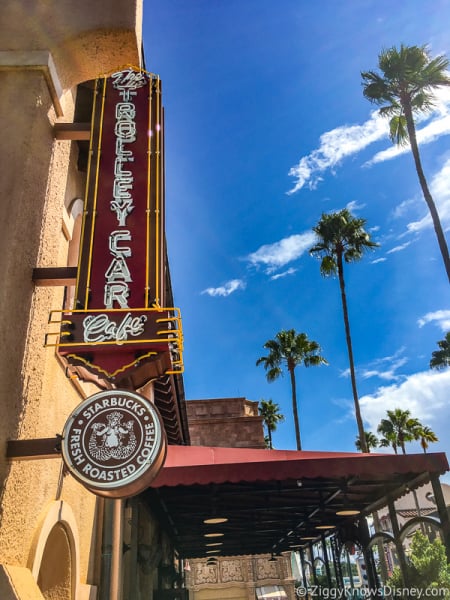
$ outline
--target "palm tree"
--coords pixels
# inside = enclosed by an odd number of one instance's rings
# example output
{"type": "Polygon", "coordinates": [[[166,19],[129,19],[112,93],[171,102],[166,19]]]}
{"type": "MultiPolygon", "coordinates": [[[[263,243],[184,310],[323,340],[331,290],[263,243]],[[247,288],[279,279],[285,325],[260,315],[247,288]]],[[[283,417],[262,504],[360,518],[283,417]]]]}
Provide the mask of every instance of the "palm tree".
{"type": "Polygon", "coordinates": [[[405,443],[418,439],[417,433],[422,426],[418,419],[411,417],[410,411],[397,408],[393,410],[387,410],[387,418],[381,420],[377,430],[380,434],[384,436],[380,441],[380,446],[392,446],[396,455],[399,447],[404,455],[406,454],[405,443]]]}
{"type": "Polygon", "coordinates": [[[397,437],[393,429],[392,424],[388,424],[387,420],[384,420],[383,426],[379,425],[377,431],[382,434],[383,437],[379,439],[379,447],[388,447],[392,446],[395,454],[399,453],[398,452],[397,437]]]}
{"type": "Polygon", "coordinates": [[[432,59],[426,46],[406,46],[402,44],[399,49],[393,47],[380,53],[378,65],[381,73],[373,71],[362,72],[363,86],[363,94],[371,102],[382,106],[379,113],[390,118],[390,139],[399,145],[410,144],[420,185],[431,216],[447,274],[450,282],[450,258],[447,244],[438,213],[427,183],[421,162],[416,135],[414,116],[419,113],[429,113],[433,108],[435,97],[433,92],[437,87],[450,85],[450,78],[446,72],[450,62],[443,54],[432,59]]]}
{"type": "Polygon", "coordinates": [[[419,440],[424,453],[426,453],[430,443],[434,443],[439,441],[437,436],[431,429],[430,427],[421,425],[415,430],[415,439],[419,440]]]}
{"type": "Polygon", "coordinates": [[[313,228],[317,238],[317,242],[310,250],[310,254],[321,259],[320,271],[323,276],[329,276],[338,275],[340,287],[344,322],[350,369],[351,381],[355,412],[358,429],[358,434],[361,441],[361,450],[367,453],[367,446],[365,442],[363,422],[361,415],[356,383],[353,353],[346,296],[344,276],[344,264],[361,260],[365,250],[374,249],[378,244],[372,241],[368,233],[364,230],[365,220],[361,218],[355,218],[347,208],[338,212],[327,214],[323,214],[317,226],[313,228]]]}
{"type": "Polygon", "coordinates": [[[272,440],[272,432],[276,430],[278,423],[284,421],[284,416],[279,411],[279,405],[273,402],[272,399],[267,400],[261,399],[259,406],[259,414],[263,417],[263,421],[267,429],[267,434],[268,448],[273,449],[272,440]]]}
{"type": "MultiPolygon", "coordinates": [[[[379,445],[379,441],[375,434],[369,431],[364,431],[364,435],[366,444],[366,450],[369,454],[371,449],[375,448],[379,445]]],[[[356,437],[355,445],[358,451],[362,451],[362,446],[360,442],[360,437],[356,437]]]]}
{"type": "Polygon", "coordinates": [[[326,360],[320,355],[320,347],[318,343],[309,339],[305,333],[298,333],[293,329],[288,330],[282,330],[276,334],[275,339],[269,340],[263,346],[269,351],[269,355],[260,357],[256,362],[257,367],[262,363],[267,372],[266,377],[269,382],[276,380],[282,373],[282,365],[286,366],[290,376],[292,395],[292,403],[296,437],[297,450],[301,450],[301,445],[297,403],[295,369],[298,365],[311,366],[317,366],[321,364],[328,364],[326,360]]]}
{"type": "Polygon", "coordinates": [[[446,367],[450,366],[450,332],[446,332],[445,339],[437,342],[440,349],[433,352],[432,357],[430,361],[430,368],[436,369],[440,370],[446,367]]]}

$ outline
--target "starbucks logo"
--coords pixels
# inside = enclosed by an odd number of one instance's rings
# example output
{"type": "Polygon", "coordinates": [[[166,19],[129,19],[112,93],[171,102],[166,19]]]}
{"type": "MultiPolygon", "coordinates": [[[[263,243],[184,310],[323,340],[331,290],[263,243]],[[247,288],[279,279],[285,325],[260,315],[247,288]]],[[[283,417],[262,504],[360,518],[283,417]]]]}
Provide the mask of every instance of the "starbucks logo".
{"type": "Polygon", "coordinates": [[[139,394],[125,390],[110,390],[91,396],[78,406],[66,422],[62,438],[62,454],[66,465],[73,476],[94,493],[109,497],[126,497],[134,495],[146,488],[162,467],[166,453],[166,440],[160,416],[153,404],[139,394]]]}

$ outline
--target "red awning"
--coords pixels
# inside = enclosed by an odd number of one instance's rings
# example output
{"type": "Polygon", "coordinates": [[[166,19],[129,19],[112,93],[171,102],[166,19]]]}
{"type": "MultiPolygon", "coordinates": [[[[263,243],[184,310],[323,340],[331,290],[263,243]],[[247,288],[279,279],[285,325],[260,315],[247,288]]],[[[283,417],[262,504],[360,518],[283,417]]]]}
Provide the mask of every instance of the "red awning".
{"type": "Polygon", "coordinates": [[[168,449],[168,454],[164,467],[150,487],[156,487],[197,484],[250,482],[307,478],[346,478],[354,476],[378,476],[382,478],[397,474],[430,472],[431,473],[444,474],[449,468],[445,453],[430,453],[404,455],[320,452],[211,447],[195,446],[178,446],[170,445],[168,449]]]}
{"type": "Polygon", "coordinates": [[[444,453],[402,455],[269,450],[171,445],[163,468],[144,495],[150,509],[158,514],[180,555],[185,558],[208,556],[211,544],[223,556],[274,553],[286,551],[336,531],[352,531],[356,521],[394,500],[446,472],[450,468],[444,453]]]}

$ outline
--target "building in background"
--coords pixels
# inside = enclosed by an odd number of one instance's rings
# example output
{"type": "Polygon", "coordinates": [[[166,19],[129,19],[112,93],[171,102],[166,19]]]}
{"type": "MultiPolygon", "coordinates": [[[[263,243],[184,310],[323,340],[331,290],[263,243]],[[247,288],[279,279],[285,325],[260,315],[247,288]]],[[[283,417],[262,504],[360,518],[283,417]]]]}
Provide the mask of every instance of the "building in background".
{"type": "Polygon", "coordinates": [[[189,424],[190,438],[192,445],[201,446],[209,446],[255,448],[265,448],[263,428],[263,420],[258,411],[258,402],[241,397],[236,398],[226,398],[195,400],[189,400],[186,405],[189,424]]]}
{"type": "MultiPolygon", "coordinates": [[[[269,553],[256,556],[219,556],[214,560],[214,550],[220,542],[211,540],[209,559],[189,559],[189,570],[185,573],[191,600],[231,599],[260,600],[270,599],[275,600],[295,600],[294,580],[291,568],[290,553],[285,553],[274,556],[269,553]]],[[[191,441],[194,446],[208,446],[264,449],[265,445],[263,425],[263,420],[258,411],[258,403],[242,397],[195,400],[190,400],[186,403],[191,441]]]]}

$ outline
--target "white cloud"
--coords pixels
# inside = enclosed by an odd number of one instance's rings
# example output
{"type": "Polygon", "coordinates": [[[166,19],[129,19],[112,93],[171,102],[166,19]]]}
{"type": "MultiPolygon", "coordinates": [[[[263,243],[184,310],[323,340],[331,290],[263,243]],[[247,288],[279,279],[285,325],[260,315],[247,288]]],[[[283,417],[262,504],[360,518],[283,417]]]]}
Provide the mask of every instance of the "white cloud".
{"type": "Polygon", "coordinates": [[[411,207],[415,207],[417,204],[417,199],[414,199],[410,198],[410,199],[402,201],[401,203],[396,206],[393,210],[393,217],[398,218],[402,217],[407,214],[411,207]]]}
{"type": "MultiPolygon", "coordinates": [[[[436,204],[441,222],[444,228],[450,226],[450,188],[449,184],[450,178],[450,159],[448,159],[440,170],[434,175],[429,184],[431,193],[436,204]]],[[[432,222],[430,214],[424,205],[425,216],[418,221],[409,223],[407,227],[408,231],[413,233],[432,226],[432,222]]]]}
{"type": "Polygon", "coordinates": [[[388,254],[396,253],[401,251],[408,247],[411,243],[412,242],[407,242],[403,244],[395,247],[391,249],[386,252],[388,254]]]}
{"type": "MultiPolygon", "coordinates": [[[[362,367],[357,367],[357,377],[361,377],[363,379],[367,379],[375,377],[387,381],[392,381],[404,379],[405,375],[400,375],[395,372],[409,361],[404,355],[405,348],[401,346],[393,355],[380,358],[370,362],[368,366],[362,367]]],[[[347,368],[340,373],[340,377],[350,377],[350,369],[347,368]]]]}
{"type": "Polygon", "coordinates": [[[286,276],[294,274],[297,270],[298,269],[290,268],[285,271],[274,275],[269,279],[274,280],[275,280],[286,277],[286,276]]]}
{"type": "MultiPolygon", "coordinates": [[[[430,119],[430,114],[415,115],[417,140],[420,145],[431,143],[443,135],[450,134],[450,90],[446,88],[441,88],[435,91],[436,100],[434,109],[430,119]],[[429,121],[426,125],[420,129],[416,126],[425,121],[429,121]]],[[[394,145],[389,148],[374,155],[372,159],[366,163],[367,166],[388,160],[410,151],[409,145],[401,146],[394,145]]]]}
{"type": "Polygon", "coordinates": [[[246,285],[244,281],[239,279],[234,279],[229,281],[223,285],[215,288],[211,287],[207,288],[200,293],[206,294],[212,297],[220,296],[225,297],[240,289],[245,289],[246,285]]]}
{"type": "MultiPolygon", "coordinates": [[[[443,135],[450,134],[450,115],[446,115],[445,117],[439,118],[433,121],[421,129],[417,130],[417,139],[419,146],[427,144],[432,142],[443,135]]],[[[365,163],[366,166],[386,161],[411,151],[409,145],[399,146],[394,144],[393,146],[385,150],[376,153],[371,160],[365,163]]]]}
{"type": "Polygon", "coordinates": [[[387,259],[385,257],[381,257],[381,258],[376,259],[372,261],[371,260],[371,264],[375,264],[385,262],[387,259]]]}
{"type": "Polygon", "coordinates": [[[346,207],[349,211],[353,213],[360,209],[364,208],[366,205],[365,203],[359,204],[358,205],[357,201],[349,201],[351,202],[347,203],[346,207]]]}
{"type": "MultiPolygon", "coordinates": [[[[405,381],[388,386],[379,387],[373,394],[365,395],[360,398],[361,412],[369,430],[375,432],[381,419],[386,417],[386,411],[398,408],[405,410],[409,410],[412,416],[419,419],[424,425],[428,425],[434,430],[441,442],[440,446],[447,446],[444,450],[448,451],[450,445],[448,435],[448,429],[450,425],[450,413],[448,409],[448,390],[450,386],[450,369],[443,371],[431,371],[419,372],[408,376],[405,381]]],[[[431,451],[438,447],[437,443],[431,447],[431,451]]]]}
{"type": "Polygon", "coordinates": [[[362,369],[361,374],[361,378],[366,379],[376,377],[385,381],[397,381],[405,377],[396,373],[397,369],[398,369],[408,362],[408,358],[404,357],[393,360],[393,357],[390,357],[385,360],[388,361],[394,360],[388,367],[383,369],[371,368],[362,369]]]}
{"type": "Polygon", "coordinates": [[[257,250],[246,257],[246,260],[255,266],[264,265],[267,273],[271,273],[278,268],[282,267],[292,261],[297,259],[303,254],[308,251],[310,247],[314,244],[316,237],[312,231],[301,234],[295,234],[281,240],[272,244],[263,245],[257,250]]]}
{"type": "Polygon", "coordinates": [[[426,314],[422,317],[418,319],[418,323],[419,327],[423,327],[425,325],[429,323],[436,323],[444,333],[450,330],[450,310],[437,310],[439,311],[430,312],[426,314]]]}
{"type": "Polygon", "coordinates": [[[295,185],[287,194],[292,194],[300,190],[306,185],[312,190],[320,180],[320,174],[327,170],[336,166],[346,157],[359,152],[375,141],[387,136],[388,130],[385,119],[379,116],[378,111],[374,111],[366,122],[361,125],[346,125],[338,127],[321,135],[319,148],[312,151],[309,155],[302,157],[297,165],[290,168],[289,175],[295,178],[295,185]]]}
{"type": "MultiPolygon", "coordinates": [[[[319,147],[300,159],[297,165],[290,168],[288,175],[295,178],[295,184],[288,194],[293,194],[306,186],[313,190],[322,179],[321,174],[337,166],[344,158],[358,153],[373,143],[387,137],[389,129],[387,118],[380,116],[376,109],[371,114],[369,119],[361,125],[344,125],[324,133],[320,137],[320,143],[319,147]]],[[[423,128],[417,128],[417,138],[420,145],[430,143],[443,135],[450,134],[450,89],[442,88],[436,91],[436,101],[433,113],[429,115],[417,115],[416,120],[416,125],[426,122],[423,128]]],[[[391,159],[410,150],[409,146],[401,146],[393,145],[375,154],[373,158],[366,162],[364,166],[368,166],[391,159]]]]}

